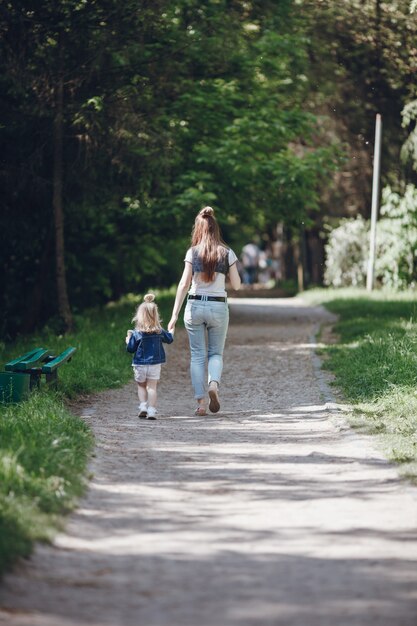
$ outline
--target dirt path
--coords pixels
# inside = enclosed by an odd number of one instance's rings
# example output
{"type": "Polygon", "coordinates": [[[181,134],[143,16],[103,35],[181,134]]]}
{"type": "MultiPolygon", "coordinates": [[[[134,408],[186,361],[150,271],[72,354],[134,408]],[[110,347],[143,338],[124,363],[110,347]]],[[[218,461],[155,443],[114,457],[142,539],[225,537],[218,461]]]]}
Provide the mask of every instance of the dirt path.
{"type": "Polygon", "coordinates": [[[185,333],[179,331],[170,352],[160,391],[160,419],[155,423],[137,420],[134,386],[104,393],[83,414],[97,435],[97,453],[92,464],[94,475],[88,494],[52,546],[39,546],[31,560],[5,579],[0,594],[0,623],[15,626],[366,626],[417,626],[417,489],[399,480],[395,469],[385,462],[367,438],[356,436],[325,408],[308,341],[315,326],[329,316],[321,309],[301,306],[290,300],[242,301],[233,303],[222,394],[222,414],[205,418],[190,417],[194,407],[190,391],[185,333]]]}

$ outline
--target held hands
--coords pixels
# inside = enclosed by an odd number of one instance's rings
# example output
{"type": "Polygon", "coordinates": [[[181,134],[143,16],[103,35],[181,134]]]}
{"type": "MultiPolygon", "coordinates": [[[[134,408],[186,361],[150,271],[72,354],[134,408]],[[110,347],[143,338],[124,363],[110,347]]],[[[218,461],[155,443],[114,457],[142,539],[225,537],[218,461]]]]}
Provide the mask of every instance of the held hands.
{"type": "Polygon", "coordinates": [[[179,316],[172,316],[170,322],[169,322],[167,330],[173,334],[175,331],[175,327],[178,317],[179,316]]]}

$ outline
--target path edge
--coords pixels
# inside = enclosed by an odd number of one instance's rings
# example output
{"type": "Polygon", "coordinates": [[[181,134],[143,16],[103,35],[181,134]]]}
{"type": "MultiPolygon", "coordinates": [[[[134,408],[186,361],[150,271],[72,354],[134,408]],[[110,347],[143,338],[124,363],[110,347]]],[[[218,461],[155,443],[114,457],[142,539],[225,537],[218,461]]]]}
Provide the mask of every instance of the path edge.
{"type": "Polygon", "coordinates": [[[399,464],[387,458],[386,453],[377,436],[372,435],[365,432],[359,432],[354,429],[349,421],[348,415],[353,409],[352,405],[344,401],[340,402],[336,397],[331,388],[329,382],[331,374],[323,368],[323,361],[317,353],[318,337],[321,329],[330,322],[324,321],[315,324],[309,336],[310,354],[314,375],[318,384],[320,392],[324,401],[325,410],[328,414],[329,419],[335,428],[343,437],[347,437],[365,442],[370,451],[377,455],[381,462],[385,464],[395,471],[398,480],[402,482],[404,488],[415,489],[415,486],[406,476],[402,475],[399,464]]]}

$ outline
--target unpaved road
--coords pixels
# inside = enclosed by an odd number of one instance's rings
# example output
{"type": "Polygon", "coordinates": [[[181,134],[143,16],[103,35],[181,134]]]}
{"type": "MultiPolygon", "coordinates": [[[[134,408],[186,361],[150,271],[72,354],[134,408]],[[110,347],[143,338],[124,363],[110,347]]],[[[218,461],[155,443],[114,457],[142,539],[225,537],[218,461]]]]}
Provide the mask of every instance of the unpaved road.
{"type": "Polygon", "coordinates": [[[188,373],[188,353],[184,331],[178,331],[174,345],[167,348],[169,356],[160,387],[160,417],[156,423],[137,420],[134,386],[101,394],[82,413],[97,435],[97,450],[91,466],[94,474],[89,491],[52,546],[39,546],[29,563],[22,563],[3,582],[0,595],[0,623],[15,626],[417,626],[417,489],[400,480],[395,469],[385,461],[369,439],[353,433],[326,408],[313,365],[309,340],[314,326],[330,317],[322,309],[303,306],[291,300],[261,301],[239,300],[232,304],[232,323],[229,334],[220,415],[203,418],[194,417],[188,373]]]}

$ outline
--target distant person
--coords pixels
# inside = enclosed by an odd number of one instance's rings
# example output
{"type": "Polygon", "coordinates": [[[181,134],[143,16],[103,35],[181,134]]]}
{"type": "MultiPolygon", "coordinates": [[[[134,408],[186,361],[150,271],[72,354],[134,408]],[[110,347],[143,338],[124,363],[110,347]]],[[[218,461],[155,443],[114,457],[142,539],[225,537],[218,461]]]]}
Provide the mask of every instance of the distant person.
{"type": "Polygon", "coordinates": [[[139,306],[133,319],[135,330],[128,330],[126,338],[127,351],[134,354],[132,364],[134,376],[137,386],[139,405],[139,418],[151,420],[156,420],[157,386],[161,372],[161,365],[166,359],[163,343],[169,344],[173,342],[173,333],[167,331],[162,328],[157,305],[154,303],[155,295],[151,293],[144,296],[144,302],[139,306]]]}
{"type": "Polygon", "coordinates": [[[260,250],[258,264],[258,276],[257,281],[265,286],[269,282],[270,278],[270,271],[269,273],[270,261],[266,250],[260,250]]]}
{"type": "Polygon", "coordinates": [[[186,253],[184,270],[178,286],[171,319],[168,325],[169,331],[174,331],[180,310],[188,291],[188,296],[184,316],[184,320],[189,340],[191,356],[190,370],[194,396],[197,402],[196,415],[201,416],[207,415],[206,400],[206,384],[205,363],[208,362],[208,383],[209,409],[213,414],[220,410],[219,390],[223,366],[223,354],[229,320],[229,314],[225,281],[228,274],[233,289],[239,289],[241,282],[236,263],[237,259],[236,255],[222,240],[219,227],[211,207],[205,207],[197,214],[192,233],[191,246],[186,253]]]}
{"type": "Polygon", "coordinates": [[[252,241],[244,246],[241,253],[241,260],[243,268],[243,282],[250,285],[254,284],[257,280],[259,259],[260,255],[260,251],[259,247],[256,243],[252,241]]]}

